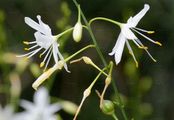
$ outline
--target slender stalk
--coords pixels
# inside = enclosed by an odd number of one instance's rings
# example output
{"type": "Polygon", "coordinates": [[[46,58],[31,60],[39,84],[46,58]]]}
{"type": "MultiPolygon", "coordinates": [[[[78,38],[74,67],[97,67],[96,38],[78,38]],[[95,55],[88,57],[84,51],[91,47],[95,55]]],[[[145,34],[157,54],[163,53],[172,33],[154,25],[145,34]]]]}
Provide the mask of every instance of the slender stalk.
{"type": "MultiPolygon", "coordinates": [[[[94,44],[96,47],[96,49],[105,67],[106,65],[107,67],[107,64],[101,51],[97,43],[91,28],[89,23],[88,22],[81,9],[81,8],[78,9],[82,12],[80,12],[83,20],[84,20],[85,23],[88,29],[90,35],[94,44]]],[[[73,0],[73,1],[77,8],[78,8],[79,4],[75,1],[77,0],[73,0]]]]}
{"type": "Polygon", "coordinates": [[[114,113],[112,116],[115,120],[119,120],[118,119],[114,113]]]}
{"type": "Polygon", "coordinates": [[[75,28],[73,27],[71,28],[70,28],[55,36],[57,38],[58,38],[71,31],[75,28]]]}
{"type": "Polygon", "coordinates": [[[95,45],[89,45],[81,49],[67,58],[66,57],[65,62],[69,61],[71,59],[75,56],[82,52],[83,51],[89,48],[95,47],[95,45]]]}
{"type": "MultiPolygon", "coordinates": [[[[84,22],[86,25],[88,29],[90,35],[94,44],[98,54],[99,54],[99,56],[103,63],[106,68],[107,64],[107,63],[100,49],[93,33],[91,27],[84,14],[83,13],[83,12],[80,8],[82,18],[84,21],[84,22]]],[[[116,81],[112,80],[112,85],[116,95],[121,106],[120,108],[123,116],[125,120],[129,120],[128,119],[127,117],[123,106],[124,106],[120,97],[119,94],[118,90],[115,84],[115,82],[116,81]]],[[[78,8],[78,4],[79,5],[76,0],[73,0],[73,1],[77,8],[78,8]]]]}
{"type": "Polygon", "coordinates": [[[94,18],[89,21],[89,25],[91,25],[91,23],[97,20],[101,20],[105,21],[110,22],[119,26],[123,23],[118,22],[108,18],[102,17],[96,17],[94,18]]]}

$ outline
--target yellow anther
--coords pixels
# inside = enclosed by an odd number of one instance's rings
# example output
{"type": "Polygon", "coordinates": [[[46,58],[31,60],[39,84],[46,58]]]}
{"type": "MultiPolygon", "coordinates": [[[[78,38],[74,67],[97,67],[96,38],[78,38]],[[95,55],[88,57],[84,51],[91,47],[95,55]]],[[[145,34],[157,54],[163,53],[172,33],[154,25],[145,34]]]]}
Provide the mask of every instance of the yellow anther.
{"type": "Polygon", "coordinates": [[[29,42],[27,41],[23,41],[23,44],[29,45],[29,42]]]}
{"type": "Polygon", "coordinates": [[[28,48],[24,48],[24,50],[28,51],[30,49],[28,48]]]}
{"type": "Polygon", "coordinates": [[[147,51],[148,47],[144,46],[139,46],[140,49],[146,49],[147,51]]]}
{"type": "Polygon", "coordinates": [[[39,57],[40,59],[42,56],[42,54],[40,54],[39,57]]]}
{"type": "Polygon", "coordinates": [[[158,62],[154,59],[153,60],[154,62],[158,62]]]}
{"type": "Polygon", "coordinates": [[[151,34],[155,33],[155,31],[149,31],[146,33],[151,34]]]}
{"type": "Polygon", "coordinates": [[[137,69],[139,66],[138,62],[136,60],[135,62],[137,69]]]}
{"type": "Polygon", "coordinates": [[[46,64],[43,62],[42,62],[40,63],[40,67],[42,67],[46,64]]]}
{"type": "Polygon", "coordinates": [[[29,58],[28,57],[24,57],[24,59],[26,62],[29,58]]]}
{"type": "Polygon", "coordinates": [[[162,46],[162,44],[160,42],[156,41],[155,40],[155,44],[160,45],[158,46],[162,46]]]}

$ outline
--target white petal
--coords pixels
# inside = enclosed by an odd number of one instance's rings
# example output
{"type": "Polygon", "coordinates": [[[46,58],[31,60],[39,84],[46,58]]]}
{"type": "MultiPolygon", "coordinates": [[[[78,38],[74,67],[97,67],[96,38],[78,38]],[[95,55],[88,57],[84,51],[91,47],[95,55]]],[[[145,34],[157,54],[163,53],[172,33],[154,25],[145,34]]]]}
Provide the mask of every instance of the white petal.
{"type": "Polygon", "coordinates": [[[143,9],[137,14],[133,17],[130,17],[127,22],[130,26],[131,27],[135,27],[142,18],[150,8],[151,7],[147,4],[145,4],[143,9]]]}
{"type": "Polygon", "coordinates": [[[121,60],[122,55],[125,43],[126,39],[125,36],[121,33],[123,32],[121,32],[114,47],[111,53],[108,54],[111,55],[115,54],[115,61],[117,65],[121,60]]]}
{"type": "Polygon", "coordinates": [[[24,100],[23,99],[20,103],[20,106],[29,111],[32,111],[34,108],[35,107],[34,104],[28,101],[24,100]]]}
{"type": "Polygon", "coordinates": [[[58,104],[54,104],[50,105],[47,111],[48,112],[51,114],[53,114],[60,110],[61,108],[60,104],[56,103],[58,104]]]}
{"type": "Polygon", "coordinates": [[[36,39],[37,44],[43,48],[48,49],[53,42],[53,37],[51,37],[44,35],[39,32],[35,32],[34,35],[36,39]]]}
{"type": "MultiPolygon", "coordinates": [[[[53,50],[53,56],[55,51],[56,55],[54,56],[57,57],[57,58],[54,58],[54,59],[56,63],[56,60],[58,57],[59,56],[60,59],[64,61],[64,59],[60,52],[58,48],[58,44],[56,42],[52,45],[56,48],[53,50]],[[56,56],[57,54],[58,56],[56,56]]],[[[70,71],[69,71],[66,63],[64,63],[64,67],[66,71],[70,73],[70,71]]]]}
{"type": "MultiPolygon", "coordinates": [[[[58,55],[60,58],[60,59],[64,61],[64,59],[59,50],[58,48],[58,55]]],[[[70,73],[70,71],[68,69],[66,62],[64,62],[64,67],[66,71],[70,73]]]]}
{"type": "Polygon", "coordinates": [[[25,23],[31,27],[32,28],[40,32],[44,32],[43,31],[39,24],[34,21],[30,18],[29,17],[25,17],[24,19],[25,23]]]}
{"type": "Polygon", "coordinates": [[[54,42],[53,45],[53,55],[55,63],[59,62],[58,61],[58,46],[56,42],[54,42]]]}
{"type": "Polygon", "coordinates": [[[41,17],[40,15],[37,15],[37,18],[39,22],[40,26],[41,27],[43,32],[45,32],[43,34],[51,36],[52,35],[50,27],[46,24],[42,22],[41,17]]]}
{"type": "Polygon", "coordinates": [[[130,29],[128,25],[129,24],[124,24],[121,29],[122,34],[127,38],[125,39],[129,39],[129,40],[133,39],[137,39],[137,37],[135,35],[130,29]]]}
{"type": "Polygon", "coordinates": [[[34,100],[35,104],[39,107],[44,107],[48,105],[49,103],[49,98],[48,91],[44,88],[43,87],[39,89],[34,95],[34,100]]]}

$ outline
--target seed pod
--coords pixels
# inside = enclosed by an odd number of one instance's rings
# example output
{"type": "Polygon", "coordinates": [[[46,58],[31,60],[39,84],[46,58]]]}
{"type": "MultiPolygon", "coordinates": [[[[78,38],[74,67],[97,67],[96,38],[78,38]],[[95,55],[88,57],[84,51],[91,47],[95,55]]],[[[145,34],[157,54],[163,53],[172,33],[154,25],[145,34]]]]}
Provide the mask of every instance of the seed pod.
{"type": "Polygon", "coordinates": [[[114,105],[112,101],[108,100],[103,100],[102,106],[101,109],[103,113],[109,115],[113,115],[115,110],[114,109],[114,105]]]}

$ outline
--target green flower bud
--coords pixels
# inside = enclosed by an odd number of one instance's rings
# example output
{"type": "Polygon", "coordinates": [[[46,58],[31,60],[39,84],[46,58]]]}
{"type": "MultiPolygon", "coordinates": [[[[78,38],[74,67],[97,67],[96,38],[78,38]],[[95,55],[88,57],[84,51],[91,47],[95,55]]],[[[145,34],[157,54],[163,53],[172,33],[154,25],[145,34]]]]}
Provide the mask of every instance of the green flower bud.
{"type": "Polygon", "coordinates": [[[75,42],[79,42],[81,40],[82,36],[82,26],[81,22],[77,22],[75,26],[74,27],[73,34],[73,38],[75,42]]]}
{"type": "Polygon", "coordinates": [[[112,101],[108,100],[103,100],[102,106],[101,109],[103,113],[109,115],[113,115],[115,110],[114,109],[114,105],[112,101]]]}

